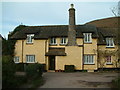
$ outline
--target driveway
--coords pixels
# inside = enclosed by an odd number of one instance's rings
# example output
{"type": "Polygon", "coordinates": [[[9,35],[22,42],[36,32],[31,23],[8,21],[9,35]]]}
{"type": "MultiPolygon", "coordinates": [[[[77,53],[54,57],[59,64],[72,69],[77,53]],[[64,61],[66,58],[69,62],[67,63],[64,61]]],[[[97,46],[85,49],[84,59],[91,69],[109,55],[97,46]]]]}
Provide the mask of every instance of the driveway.
{"type": "Polygon", "coordinates": [[[111,81],[117,77],[118,77],[118,73],[112,72],[107,72],[103,73],[97,72],[92,73],[86,72],[78,72],[72,73],[56,72],[47,72],[43,74],[43,76],[45,80],[45,84],[42,86],[38,88],[110,88],[111,82],[111,81]]]}

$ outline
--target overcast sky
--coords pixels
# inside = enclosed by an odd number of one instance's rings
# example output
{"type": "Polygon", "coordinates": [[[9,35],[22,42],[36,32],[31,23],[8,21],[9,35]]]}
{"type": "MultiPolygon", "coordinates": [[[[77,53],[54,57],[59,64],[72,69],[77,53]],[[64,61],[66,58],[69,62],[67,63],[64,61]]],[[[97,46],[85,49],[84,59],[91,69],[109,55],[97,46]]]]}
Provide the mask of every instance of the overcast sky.
{"type": "Polygon", "coordinates": [[[8,35],[9,31],[13,31],[15,27],[16,27],[22,23],[24,25],[33,26],[50,25],[68,25],[69,16],[68,15],[68,9],[70,8],[70,4],[73,3],[76,10],[76,24],[84,24],[88,22],[93,20],[105,18],[112,17],[114,16],[111,11],[110,8],[117,6],[118,2],[117,1],[111,2],[89,2],[85,1],[87,2],[1,2],[0,5],[2,8],[0,11],[2,10],[2,21],[2,25],[0,25],[0,29],[3,37],[8,35]]]}

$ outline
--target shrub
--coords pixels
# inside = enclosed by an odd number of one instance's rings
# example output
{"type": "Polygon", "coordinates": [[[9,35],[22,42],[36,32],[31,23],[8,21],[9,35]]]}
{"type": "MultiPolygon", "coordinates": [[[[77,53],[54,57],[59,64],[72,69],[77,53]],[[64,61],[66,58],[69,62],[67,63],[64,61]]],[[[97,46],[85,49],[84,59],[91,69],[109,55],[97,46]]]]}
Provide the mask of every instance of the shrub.
{"type": "Polygon", "coordinates": [[[16,86],[16,82],[18,82],[14,79],[15,69],[15,65],[13,61],[13,58],[10,56],[3,56],[2,59],[2,87],[4,88],[8,88],[16,86]]]}
{"type": "Polygon", "coordinates": [[[24,64],[22,63],[18,63],[20,64],[16,64],[16,71],[24,71],[24,64]]]}
{"type": "Polygon", "coordinates": [[[65,72],[74,72],[75,70],[75,69],[74,65],[65,65],[65,72]]]}
{"type": "Polygon", "coordinates": [[[112,84],[113,86],[112,87],[117,89],[115,90],[120,90],[120,77],[119,77],[114,80],[112,80],[112,84]]]}
{"type": "Polygon", "coordinates": [[[28,64],[26,67],[26,73],[28,77],[35,78],[39,76],[42,76],[42,65],[40,64],[28,64]]]}

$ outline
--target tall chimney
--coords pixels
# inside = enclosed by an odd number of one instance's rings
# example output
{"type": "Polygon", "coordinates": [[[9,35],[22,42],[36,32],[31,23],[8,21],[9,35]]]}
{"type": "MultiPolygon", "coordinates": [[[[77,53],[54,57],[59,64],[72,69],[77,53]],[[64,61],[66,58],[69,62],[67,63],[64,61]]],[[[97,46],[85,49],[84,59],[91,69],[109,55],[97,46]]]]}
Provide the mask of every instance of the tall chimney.
{"type": "Polygon", "coordinates": [[[75,5],[71,4],[71,8],[69,10],[69,20],[68,33],[68,46],[76,46],[77,45],[76,40],[76,36],[75,23],[75,9],[73,8],[74,6],[75,5]]]}

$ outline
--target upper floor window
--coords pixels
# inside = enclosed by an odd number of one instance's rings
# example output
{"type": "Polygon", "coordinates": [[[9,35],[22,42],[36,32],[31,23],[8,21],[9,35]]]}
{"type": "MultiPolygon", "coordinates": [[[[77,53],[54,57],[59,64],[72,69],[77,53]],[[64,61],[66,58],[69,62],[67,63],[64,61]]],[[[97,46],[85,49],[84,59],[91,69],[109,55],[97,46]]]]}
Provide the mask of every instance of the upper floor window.
{"type": "Polygon", "coordinates": [[[66,38],[64,37],[61,38],[61,43],[59,44],[66,44],[67,42],[66,43],[66,38]]]}
{"type": "Polygon", "coordinates": [[[106,47],[114,47],[114,43],[113,38],[106,38],[106,47]]]}
{"type": "Polygon", "coordinates": [[[106,56],[106,64],[112,64],[111,60],[111,56],[106,56]]]}
{"type": "Polygon", "coordinates": [[[34,34],[28,34],[27,37],[27,43],[33,43],[33,40],[34,34]]]}
{"type": "Polygon", "coordinates": [[[17,63],[19,63],[19,56],[15,56],[14,58],[14,62],[17,63]]]}
{"type": "Polygon", "coordinates": [[[56,45],[57,43],[56,42],[56,38],[54,37],[53,36],[50,40],[50,44],[52,45],[56,45]]]}
{"type": "Polygon", "coordinates": [[[92,41],[92,33],[83,33],[84,37],[84,42],[87,43],[91,43],[92,41]]]}
{"type": "Polygon", "coordinates": [[[35,61],[35,55],[26,55],[26,62],[29,63],[34,63],[35,61]]]}
{"type": "Polygon", "coordinates": [[[84,55],[84,64],[94,64],[94,56],[92,55],[84,55]]]}

